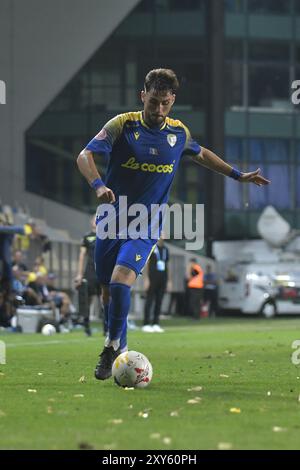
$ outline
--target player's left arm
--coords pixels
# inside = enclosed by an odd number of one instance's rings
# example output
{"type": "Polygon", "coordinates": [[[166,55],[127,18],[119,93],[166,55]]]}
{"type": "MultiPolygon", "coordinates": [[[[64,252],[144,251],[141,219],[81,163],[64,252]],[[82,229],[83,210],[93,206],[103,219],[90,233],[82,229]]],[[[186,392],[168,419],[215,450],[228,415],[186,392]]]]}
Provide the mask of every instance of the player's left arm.
{"type": "Polygon", "coordinates": [[[259,186],[270,184],[270,180],[267,179],[260,174],[260,170],[259,168],[254,171],[250,172],[241,172],[234,168],[219,157],[213,152],[206,148],[201,147],[201,151],[197,154],[192,156],[191,157],[194,162],[223,175],[231,177],[243,183],[253,183],[259,186]]]}

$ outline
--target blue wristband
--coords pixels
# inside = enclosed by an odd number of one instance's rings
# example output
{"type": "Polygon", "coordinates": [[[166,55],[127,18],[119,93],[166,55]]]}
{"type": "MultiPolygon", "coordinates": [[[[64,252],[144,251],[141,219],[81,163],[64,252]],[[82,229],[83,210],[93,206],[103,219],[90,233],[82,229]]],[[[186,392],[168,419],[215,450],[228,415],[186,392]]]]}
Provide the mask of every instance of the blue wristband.
{"type": "Polygon", "coordinates": [[[95,190],[96,190],[100,187],[105,185],[101,178],[96,178],[95,180],[90,183],[91,187],[95,190]]]}
{"type": "Polygon", "coordinates": [[[240,171],[234,168],[233,167],[229,176],[234,179],[237,180],[241,177],[243,173],[240,171]]]}

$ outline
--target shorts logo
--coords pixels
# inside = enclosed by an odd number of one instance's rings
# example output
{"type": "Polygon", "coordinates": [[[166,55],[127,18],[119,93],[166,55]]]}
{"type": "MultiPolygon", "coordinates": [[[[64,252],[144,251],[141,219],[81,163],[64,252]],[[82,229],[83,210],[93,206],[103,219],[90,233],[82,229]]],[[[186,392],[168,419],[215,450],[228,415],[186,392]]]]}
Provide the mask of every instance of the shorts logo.
{"type": "Polygon", "coordinates": [[[96,140],[105,140],[107,136],[107,133],[104,127],[95,137],[96,140]]]}
{"type": "Polygon", "coordinates": [[[136,261],[140,261],[142,257],[141,255],[137,254],[136,253],[135,260],[136,261]]]}
{"type": "Polygon", "coordinates": [[[177,141],[177,136],[173,134],[168,134],[167,136],[167,140],[170,146],[173,147],[174,147],[177,141]]]}

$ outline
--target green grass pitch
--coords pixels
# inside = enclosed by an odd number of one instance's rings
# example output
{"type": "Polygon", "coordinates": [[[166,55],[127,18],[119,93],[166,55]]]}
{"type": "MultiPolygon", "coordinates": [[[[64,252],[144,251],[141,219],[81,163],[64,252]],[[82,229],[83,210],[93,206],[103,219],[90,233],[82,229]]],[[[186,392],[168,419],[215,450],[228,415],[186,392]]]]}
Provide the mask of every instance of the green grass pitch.
{"type": "Polygon", "coordinates": [[[165,334],[147,334],[137,331],[128,333],[130,348],[144,353],[152,362],[154,371],[153,380],[148,388],[141,390],[127,390],[117,387],[111,379],[101,383],[93,378],[94,367],[103,342],[100,332],[89,339],[79,332],[56,336],[0,334],[0,340],[5,341],[7,348],[7,363],[0,366],[0,449],[74,449],[87,448],[112,450],[123,449],[300,449],[300,367],[291,362],[293,340],[300,340],[300,319],[279,319],[268,321],[257,319],[224,319],[202,320],[198,323],[179,320],[165,323],[165,334]]]}

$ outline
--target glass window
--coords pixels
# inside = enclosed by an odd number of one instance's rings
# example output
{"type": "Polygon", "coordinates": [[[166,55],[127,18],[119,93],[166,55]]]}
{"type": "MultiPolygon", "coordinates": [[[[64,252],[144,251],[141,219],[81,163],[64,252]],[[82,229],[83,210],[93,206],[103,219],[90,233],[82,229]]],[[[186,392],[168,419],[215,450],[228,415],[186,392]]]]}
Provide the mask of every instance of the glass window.
{"type": "Polygon", "coordinates": [[[248,10],[250,13],[265,14],[289,14],[291,10],[291,4],[290,0],[248,0],[248,10]]]}
{"type": "Polygon", "coordinates": [[[171,10],[191,10],[202,9],[204,6],[204,0],[168,0],[169,8],[171,10]]]}
{"type": "Polygon", "coordinates": [[[300,0],[294,0],[294,5],[295,5],[294,9],[295,7],[295,12],[298,14],[300,14],[300,0]]]}
{"type": "Polygon", "coordinates": [[[296,180],[295,184],[296,188],[296,204],[297,208],[300,208],[300,142],[298,142],[297,147],[297,151],[296,170],[296,180]]]}
{"type": "Polygon", "coordinates": [[[225,66],[225,104],[227,108],[234,106],[243,106],[243,43],[239,40],[227,40],[225,48],[226,59],[225,66]]]}
{"type": "Polygon", "coordinates": [[[268,62],[273,62],[277,63],[280,62],[289,64],[289,43],[285,42],[271,41],[256,41],[249,43],[249,60],[253,61],[268,62]]]}
{"type": "Polygon", "coordinates": [[[225,0],[225,11],[232,13],[240,13],[244,11],[244,1],[246,0],[225,0]]]}
{"type": "Polygon", "coordinates": [[[225,86],[226,90],[225,95],[225,104],[227,108],[234,106],[243,106],[243,64],[239,62],[227,62],[225,66],[225,86]]]}
{"type": "Polygon", "coordinates": [[[241,40],[236,40],[226,39],[225,52],[226,61],[227,60],[237,60],[242,61],[243,59],[243,44],[241,40]]]}
{"type": "Polygon", "coordinates": [[[249,203],[251,209],[260,209],[269,204],[274,206],[279,209],[292,209],[292,203],[290,190],[291,186],[290,175],[289,142],[282,139],[250,139],[249,144],[250,160],[249,167],[249,171],[253,171],[259,167],[263,175],[272,181],[270,185],[259,188],[254,185],[249,185],[249,203]]]}
{"type": "Polygon", "coordinates": [[[249,65],[249,105],[256,107],[268,107],[280,109],[290,109],[290,90],[289,69],[288,67],[276,66],[271,67],[268,65],[249,65]]]}

